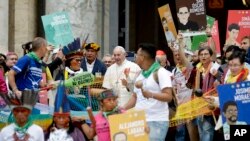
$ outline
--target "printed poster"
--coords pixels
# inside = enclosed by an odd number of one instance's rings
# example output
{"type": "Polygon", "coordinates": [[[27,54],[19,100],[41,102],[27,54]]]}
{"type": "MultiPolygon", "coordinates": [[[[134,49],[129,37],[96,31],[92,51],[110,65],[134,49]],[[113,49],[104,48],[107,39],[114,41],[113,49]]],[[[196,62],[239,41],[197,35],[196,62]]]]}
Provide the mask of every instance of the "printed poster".
{"type": "Polygon", "coordinates": [[[42,16],[43,27],[44,27],[46,39],[48,42],[50,44],[56,47],[68,45],[70,43],[74,40],[71,28],[71,26],[68,14],[65,12],[58,12],[48,15],[42,16]]]}
{"type": "Polygon", "coordinates": [[[246,82],[237,83],[221,85],[218,86],[217,89],[219,97],[220,109],[221,109],[222,121],[224,133],[224,138],[227,140],[231,139],[230,138],[230,126],[231,124],[238,125],[249,125],[250,123],[250,96],[250,82],[246,81],[246,82]]]}
{"type": "Polygon", "coordinates": [[[226,39],[225,44],[228,45],[235,45],[240,46],[241,38],[245,36],[249,36],[250,30],[250,10],[229,10],[228,13],[228,17],[226,33],[226,39]]]}
{"type": "Polygon", "coordinates": [[[94,81],[95,80],[95,76],[91,73],[87,72],[83,72],[81,73],[80,73],[72,77],[71,77],[64,82],[65,87],[77,87],[75,86],[79,87],[91,85],[94,81]]]}
{"type": "Polygon", "coordinates": [[[215,43],[216,51],[217,55],[221,55],[220,42],[219,33],[218,24],[218,20],[215,20],[213,25],[212,28],[212,32],[211,30],[212,37],[215,43]]]}
{"type": "Polygon", "coordinates": [[[174,22],[172,16],[171,11],[169,5],[170,4],[166,4],[166,5],[159,7],[158,10],[160,17],[164,33],[165,36],[168,43],[174,42],[176,40],[177,34],[174,22]]]}
{"type": "MultiPolygon", "coordinates": [[[[220,45],[218,25],[218,21],[214,18],[210,16],[207,15],[206,19],[207,21],[208,26],[211,27],[211,34],[213,41],[215,44],[216,51],[217,55],[220,55],[220,45]]],[[[205,33],[204,35],[200,35],[194,36],[192,38],[192,46],[191,50],[194,51],[198,49],[199,49],[199,47],[200,43],[205,42],[207,42],[207,36],[205,33]]],[[[211,40],[210,42],[212,42],[211,40]]]]}
{"type": "MultiPolygon", "coordinates": [[[[186,32],[190,33],[190,36],[192,36],[193,32],[202,31],[204,31],[206,28],[207,23],[206,19],[205,0],[176,0],[176,11],[178,22],[178,30],[180,30],[182,32],[186,32]]],[[[197,35],[197,33],[194,34],[197,35]]]]}
{"type": "Polygon", "coordinates": [[[127,111],[126,113],[114,115],[109,116],[108,118],[110,126],[111,141],[147,141],[149,140],[149,136],[148,135],[145,131],[146,122],[145,117],[145,112],[143,111],[127,111]]]}
{"type": "MultiPolygon", "coordinates": [[[[203,43],[207,42],[207,36],[206,32],[202,32],[203,34],[200,33],[199,35],[193,35],[192,38],[192,42],[190,50],[194,51],[198,50],[201,43],[203,43]]],[[[214,24],[215,18],[212,17],[207,15],[206,17],[207,23],[211,28],[214,24]]]]}

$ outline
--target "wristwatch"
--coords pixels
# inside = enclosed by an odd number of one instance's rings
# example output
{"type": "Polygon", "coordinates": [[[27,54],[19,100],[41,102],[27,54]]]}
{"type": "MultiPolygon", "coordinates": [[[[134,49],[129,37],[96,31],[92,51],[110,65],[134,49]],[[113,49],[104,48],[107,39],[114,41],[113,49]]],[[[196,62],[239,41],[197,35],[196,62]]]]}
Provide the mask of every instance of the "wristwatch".
{"type": "Polygon", "coordinates": [[[81,125],[86,124],[86,120],[82,120],[80,121],[81,125]]]}

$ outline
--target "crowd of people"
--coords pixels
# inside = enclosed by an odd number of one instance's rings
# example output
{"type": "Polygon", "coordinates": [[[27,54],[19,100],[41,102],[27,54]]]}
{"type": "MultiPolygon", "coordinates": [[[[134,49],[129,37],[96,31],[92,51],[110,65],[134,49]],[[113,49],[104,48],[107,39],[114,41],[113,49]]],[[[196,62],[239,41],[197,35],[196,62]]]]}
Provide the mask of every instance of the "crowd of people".
{"type": "MultiPolygon", "coordinates": [[[[145,110],[147,126],[144,131],[149,135],[150,141],[159,141],[170,140],[183,141],[187,140],[194,141],[212,141],[222,134],[220,129],[216,132],[215,127],[214,114],[199,115],[196,118],[179,125],[174,128],[170,127],[169,123],[170,119],[169,104],[175,97],[177,101],[176,104],[180,105],[189,101],[196,97],[195,93],[198,91],[205,93],[214,88],[220,84],[226,84],[250,80],[249,67],[249,56],[250,36],[243,37],[240,45],[235,43],[226,45],[224,48],[223,61],[219,61],[214,57],[216,53],[213,47],[206,43],[201,44],[198,50],[191,55],[186,53],[182,35],[180,33],[177,38],[179,45],[178,49],[170,45],[174,58],[175,65],[171,66],[167,58],[166,52],[157,49],[153,44],[145,43],[139,44],[134,63],[126,59],[126,52],[124,48],[120,46],[114,47],[112,55],[106,54],[102,60],[98,59],[99,45],[95,43],[90,43],[81,45],[80,39],[76,39],[71,43],[61,49],[55,49],[48,45],[47,41],[41,37],[36,37],[33,41],[23,45],[24,52],[24,56],[20,57],[14,52],[10,52],[5,55],[0,53],[0,106],[3,107],[9,106],[12,113],[10,116],[14,119],[12,123],[4,127],[0,133],[0,141],[25,141],[34,140],[38,141],[49,140],[81,141],[97,139],[101,141],[109,141],[111,140],[108,117],[110,115],[123,113],[130,109],[145,110]],[[33,108],[39,97],[38,92],[43,88],[47,88],[56,89],[49,100],[49,105],[55,108],[51,125],[46,130],[33,123],[30,117],[33,108]],[[103,90],[95,94],[87,94],[88,88],[79,86],[67,88],[61,82],[84,72],[88,72],[92,74],[97,78],[101,77],[103,90]],[[97,113],[93,118],[90,111],[90,117],[91,123],[87,122],[85,117],[71,117],[69,110],[76,110],[81,111],[85,110],[96,111],[97,113]],[[82,103],[71,106],[80,98],[82,103]],[[45,82],[42,77],[45,72],[47,80],[45,82]]],[[[218,97],[214,96],[206,96],[205,99],[208,103],[211,110],[219,109],[218,97]]],[[[221,115],[231,116],[224,110],[220,112],[214,112],[217,119],[221,115]]],[[[230,121],[228,125],[237,123],[230,121]]],[[[229,31],[234,30],[230,28],[229,31]]]]}

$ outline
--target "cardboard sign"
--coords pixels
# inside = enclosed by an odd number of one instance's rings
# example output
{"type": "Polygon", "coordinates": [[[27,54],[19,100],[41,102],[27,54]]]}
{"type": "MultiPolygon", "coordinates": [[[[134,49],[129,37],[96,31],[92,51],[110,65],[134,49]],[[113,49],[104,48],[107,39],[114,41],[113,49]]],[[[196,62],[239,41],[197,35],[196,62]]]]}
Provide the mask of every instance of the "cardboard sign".
{"type": "Polygon", "coordinates": [[[114,115],[109,116],[108,118],[110,126],[111,141],[134,141],[147,141],[149,140],[149,136],[148,135],[145,131],[146,122],[145,117],[145,112],[143,111],[129,111],[126,113],[114,115]]]}
{"type": "Polygon", "coordinates": [[[217,55],[221,55],[220,42],[219,33],[218,24],[218,20],[215,20],[213,25],[212,28],[212,32],[211,30],[212,37],[215,43],[216,51],[217,55]]]}
{"type": "Polygon", "coordinates": [[[249,36],[250,30],[250,10],[229,10],[228,13],[228,17],[226,33],[226,40],[225,44],[228,45],[235,45],[239,46],[240,44],[241,38],[245,36],[249,36]]]}
{"type": "Polygon", "coordinates": [[[243,125],[250,124],[250,97],[250,82],[246,81],[246,82],[235,83],[231,84],[219,85],[217,89],[219,96],[220,107],[221,111],[223,127],[224,132],[224,136],[226,140],[230,139],[230,125],[234,124],[235,125],[243,125]]]}
{"type": "Polygon", "coordinates": [[[81,73],[77,75],[66,80],[65,81],[65,87],[72,87],[77,86],[79,87],[91,85],[94,81],[95,78],[93,74],[88,72],[85,72],[81,73]]]}
{"type": "MultiPolygon", "coordinates": [[[[216,53],[217,55],[221,55],[220,46],[219,32],[218,27],[218,21],[214,18],[210,16],[207,15],[206,17],[207,23],[211,28],[212,41],[213,40],[215,44],[216,53]]],[[[202,34],[193,36],[192,39],[192,45],[191,50],[193,51],[198,50],[201,43],[207,42],[208,45],[212,44],[212,43],[211,39],[207,38],[207,36],[205,32],[197,32],[200,33],[204,33],[202,34]]],[[[185,32],[184,34],[186,34],[185,32]]]]}
{"type": "Polygon", "coordinates": [[[190,33],[198,31],[204,31],[206,27],[207,23],[206,19],[205,0],[176,0],[176,12],[178,20],[178,30],[180,30],[183,32],[190,32],[190,33]]]}
{"type": "MultiPolygon", "coordinates": [[[[207,35],[203,32],[205,34],[197,35],[192,37],[192,46],[191,50],[193,51],[198,50],[201,43],[203,42],[207,42],[207,35]]],[[[210,27],[213,27],[215,19],[215,18],[212,17],[207,15],[206,17],[207,23],[210,27]]]]}
{"type": "Polygon", "coordinates": [[[176,30],[172,16],[171,10],[170,9],[169,4],[166,4],[166,5],[159,7],[158,10],[161,20],[161,21],[163,28],[164,34],[168,43],[174,42],[176,39],[177,34],[176,30]]]}
{"type": "Polygon", "coordinates": [[[58,12],[48,15],[42,16],[43,27],[44,27],[46,39],[47,40],[49,44],[56,46],[54,47],[64,46],[70,43],[74,40],[72,32],[71,27],[70,21],[67,13],[65,12],[58,12]]]}

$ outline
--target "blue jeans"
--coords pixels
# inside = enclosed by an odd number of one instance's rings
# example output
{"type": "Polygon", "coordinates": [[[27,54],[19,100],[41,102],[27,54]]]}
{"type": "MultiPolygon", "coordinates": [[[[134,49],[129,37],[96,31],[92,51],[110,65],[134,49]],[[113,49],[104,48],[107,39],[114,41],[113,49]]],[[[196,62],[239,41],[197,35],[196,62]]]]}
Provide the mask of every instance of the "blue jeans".
{"type": "Polygon", "coordinates": [[[149,135],[150,141],[165,141],[165,138],[167,134],[169,126],[169,122],[167,121],[150,121],[146,123],[148,124],[148,126],[150,129],[150,133],[149,135]]]}
{"type": "Polygon", "coordinates": [[[180,124],[182,125],[178,125],[176,128],[175,141],[185,141],[186,130],[185,129],[185,124],[180,124]]]}
{"type": "Polygon", "coordinates": [[[199,116],[201,117],[197,117],[197,122],[198,128],[200,139],[200,141],[213,141],[214,131],[215,124],[214,126],[213,121],[214,123],[213,118],[212,116],[199,116]]]}

